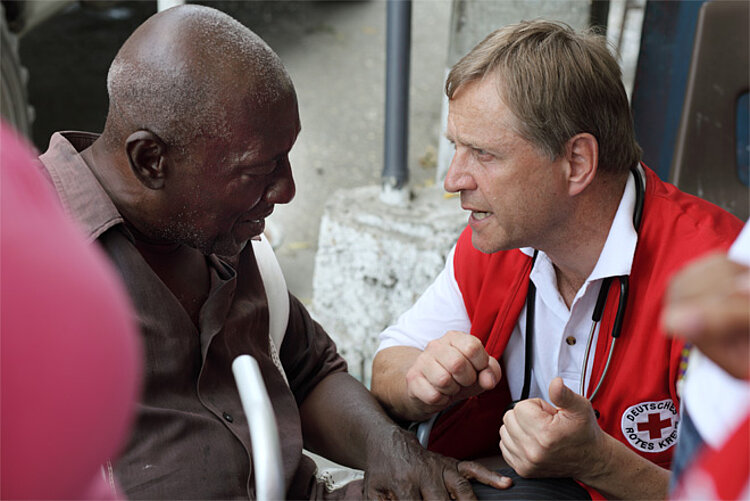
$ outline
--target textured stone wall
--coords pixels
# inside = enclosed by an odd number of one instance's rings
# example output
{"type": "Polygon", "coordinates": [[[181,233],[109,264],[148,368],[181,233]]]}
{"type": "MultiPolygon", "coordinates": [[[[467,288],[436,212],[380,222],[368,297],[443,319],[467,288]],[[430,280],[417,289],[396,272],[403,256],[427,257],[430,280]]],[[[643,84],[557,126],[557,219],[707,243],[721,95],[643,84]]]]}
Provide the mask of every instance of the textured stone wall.
{"type": "Polygon", "coordinates": [[[328,331],[349,363],[351,373],[369,385],[372,356],[378,344],[378,334],[414,303],[443,267],[445,258],[467,222],[468,214],[461,209],[458,197],[446,198],[441,187],[424,188],[416,191],[413,199],[405,206],[390,206],[379,201],[380,186],[370,186],[336,192],[327,203],[321,224],[313,280],[313,315],[328,331]]]}

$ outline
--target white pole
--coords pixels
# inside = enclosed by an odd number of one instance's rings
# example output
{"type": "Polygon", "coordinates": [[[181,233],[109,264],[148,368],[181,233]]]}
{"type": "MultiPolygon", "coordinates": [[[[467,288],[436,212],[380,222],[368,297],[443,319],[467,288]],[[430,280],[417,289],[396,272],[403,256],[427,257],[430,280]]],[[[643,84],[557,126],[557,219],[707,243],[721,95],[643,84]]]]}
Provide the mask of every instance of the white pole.
{"type": "Polygon", "coordinates": [[[259,501],[270,501],[284,499],[285,488],[282,459],[277,425],[269,397],[256,360],[249,355],[240,355],[232,362],[232,369],[239,392],[244,412],[246,416],[251,437],[252,445],[253,471],[255,479],[256,497],[259,501]]]}
{"type": "Polygon", "coordinates": [[[160,12],[169,8],[179,5],[185,4],[185,0],[157,0],[157,11],[160,12]]]}

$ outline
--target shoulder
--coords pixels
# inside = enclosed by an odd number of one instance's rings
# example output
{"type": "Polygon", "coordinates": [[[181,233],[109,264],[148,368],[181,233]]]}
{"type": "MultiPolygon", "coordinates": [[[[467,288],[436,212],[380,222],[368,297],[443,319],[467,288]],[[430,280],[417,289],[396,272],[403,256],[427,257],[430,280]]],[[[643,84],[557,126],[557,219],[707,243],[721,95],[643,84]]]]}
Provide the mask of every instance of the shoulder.
{"type": "Polygon", "coordinates": [[[673,185],[660,180],[653,171],[647,170],[647,186],[644,207],[643,226],[639,235],[639,248],[655,257],[656,254],[669,254],[671,260],[678,263],[690,260],[713,250],[726,250],[741,231],[743,224],[741,220],[718,206],[700,198],[681,191],[673,185]]]}
{"type": "Polygon", "coordinates": [[[647,184],[646,199],[644,205],[644,222],[648,220],[648,226],[661,231],[665,231],[678,241],[685,239],[698,238],[709,243],[731,243],[739,233],[742,227],[742,221],[738,218],[716,205],[698,197],[681,191],[676,187],[659,179],[654,172],[647,169],[647,184]]]}
{"type": "Polygon", "coordinates": [[[652,286],[664,287],[669,277],[689,262],[713,251],[726,251],[742,229],[742,222],[736,217],[712,203],[681,191],[674,186],[659,179],[654,172],[646,169],[647,175],[646,197],[644,203],[643,222],[638,237],[638,242],[633,264],[633,273],[637,275],[645,273],[651,277],[648,281],[652,286]]]}

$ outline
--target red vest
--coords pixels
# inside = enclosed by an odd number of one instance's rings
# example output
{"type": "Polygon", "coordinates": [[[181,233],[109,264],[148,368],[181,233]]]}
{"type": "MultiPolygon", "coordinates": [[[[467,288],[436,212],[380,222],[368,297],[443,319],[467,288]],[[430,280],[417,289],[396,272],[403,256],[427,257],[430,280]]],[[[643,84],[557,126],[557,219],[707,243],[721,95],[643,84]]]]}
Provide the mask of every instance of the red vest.
{"type": "MultiPolygon", "coordinates": [[[[641,227],[633,261],[629,293],[622,332],[614,349],[610,368],[592,405],[599,414],[598,422],[602,429],[654,463],[669,469],[676,433],[661,437],[661,430],[676,423],[679,405],[676,384],[683,342],[664,336],[659,321],[665,289],[671,276],[688,262],[712,250],[728,248],[743,227],[740,220],[712,204],[682,192],[659,179],[654,172],[644,166],[647,180],[641,227]],[[642,431],[652,429],[648,435],[657,442],[638,439],[638,422],[642,431]]],[[[532,260],[518,249],[485,254],[471,246],[471,228],[466,228],[459,239],[454,257],[455,274],[472,326],[470,332],[481,340],[489,354],[500,359],[525,303],[532,260]]],[[[503,380],[495,389],[469,399],[453,407],[438,420],[431,435],[430,449],[456,458],[470,458],[499,454],[499,434],[503,412],[510,400],[507,384],[503,380]]],[[[588,395],[600,380],[612,339],[610,335],[619,299],[619,290],[616,280],[610,289],[596,347],[588,395]]]]}

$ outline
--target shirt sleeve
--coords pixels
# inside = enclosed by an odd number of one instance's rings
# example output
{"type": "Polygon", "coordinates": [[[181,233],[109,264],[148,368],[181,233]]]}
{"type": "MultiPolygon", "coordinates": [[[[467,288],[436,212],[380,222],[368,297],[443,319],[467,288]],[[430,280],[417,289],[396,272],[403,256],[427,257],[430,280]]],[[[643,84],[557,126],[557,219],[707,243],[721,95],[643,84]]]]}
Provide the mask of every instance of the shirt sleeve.
{"type": "Polygon", "coordinates": [[[401,315],[396,323],[385,329],[380,335],[380,344],[377,351],[394,346],[407,346],[424,349],[429,342],[442,336],[449,330],[455,330],[469,333],[471,325],[462,296],[455,277],[453,261],[455,250],[455,245],[447,257],[445,267],[434,281],[411,308],[401,315]]]}
{"type": "Polygon", "coordinates": [[[320,325],[311,318],[309,313],[299,300],[290,294],[290,309],[289,322],[279,354],[290,387],[299,406],[314,387],[329,374],[347,371],[347,364],[337,351],[335,344],[320,325]]]}

